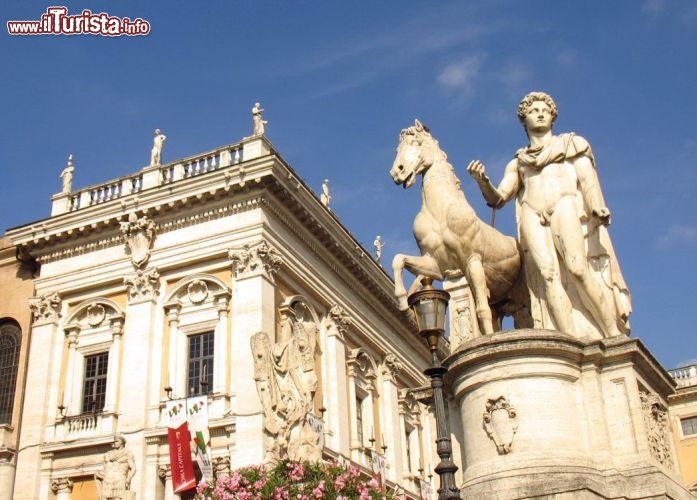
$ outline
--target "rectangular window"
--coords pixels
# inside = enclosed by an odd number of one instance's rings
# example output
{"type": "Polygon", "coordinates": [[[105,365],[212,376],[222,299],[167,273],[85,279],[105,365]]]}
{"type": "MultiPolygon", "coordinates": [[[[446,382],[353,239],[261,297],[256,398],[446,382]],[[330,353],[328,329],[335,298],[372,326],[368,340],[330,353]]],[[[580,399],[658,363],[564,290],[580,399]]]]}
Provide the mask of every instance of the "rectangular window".
{"type": "Polygon", "coordinates": [[[406,470],[412,473],[412,460],[411,437],[411,433],[409,429],[406,429],[405,433],[405,437],[406,463],[406,470]]]}
{"type": "Polygon", "coordinates": [[[187,396],[189,397],[207,394],[212,390],[213,382],[214,354],[214,332],[209,332],[201,334],[188,336],[188,355],[187,396]]]}
{"type": "Polygon", "coordinates": [[[85,365],[82,404],[81,413],[97,412],[102,411],[105,405],[108,362],[108,352],[98,354],[85,357],[85,365]]]}
{"type": "Polygon", "coordinates": [[[697,416],[690,417],[681,419],[682,432],[685,437],[693,435],[697,435],[697,416]]]}
{"type": "Polygon", "coordinates": [[[356,409],[357,431],[357,441],[359,441],[362,447],[364,444],[363,419],[363,400],[359,398],[356,398],[356,409]]]}

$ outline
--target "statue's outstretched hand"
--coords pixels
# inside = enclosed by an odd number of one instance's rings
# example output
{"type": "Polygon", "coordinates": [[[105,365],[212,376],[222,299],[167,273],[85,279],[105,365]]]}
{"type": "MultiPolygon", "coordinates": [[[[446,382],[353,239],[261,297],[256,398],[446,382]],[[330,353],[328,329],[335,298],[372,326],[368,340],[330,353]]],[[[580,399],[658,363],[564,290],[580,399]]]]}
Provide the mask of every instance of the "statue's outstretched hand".
{"type": "Polygon", "coordinates": [[[477,181],[479,182],[488,180],[488,177],[486,176],[484,164],[478,160],[472,160],[469,164],[467,168],[468,173],[477,181]]]}
{"type": "Polygon", "coordinates": [[[610,210],[606,207],[600,207],[592,209],[592,214],[599,219],[602,224],[606,226],[610,225],[611,221],[611,215],[610,210]]]}

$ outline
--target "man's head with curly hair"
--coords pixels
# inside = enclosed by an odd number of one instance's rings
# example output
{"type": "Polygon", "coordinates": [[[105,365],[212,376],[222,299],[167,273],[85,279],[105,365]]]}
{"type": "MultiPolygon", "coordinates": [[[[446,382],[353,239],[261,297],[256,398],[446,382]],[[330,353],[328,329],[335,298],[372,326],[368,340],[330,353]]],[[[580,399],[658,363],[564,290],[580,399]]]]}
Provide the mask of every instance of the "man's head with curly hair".
{"type": "Polygon", "coordinates": [[[557,106],[551,96],[543,92],[530,92],[520,102],[517,115],[520,121],[524,125],[525,117],[527,114],[529,108],[534,102],[539,101],[543,102],[549,106],[552,118],[552,124],[556,120],[558,113],[557,106]]]}

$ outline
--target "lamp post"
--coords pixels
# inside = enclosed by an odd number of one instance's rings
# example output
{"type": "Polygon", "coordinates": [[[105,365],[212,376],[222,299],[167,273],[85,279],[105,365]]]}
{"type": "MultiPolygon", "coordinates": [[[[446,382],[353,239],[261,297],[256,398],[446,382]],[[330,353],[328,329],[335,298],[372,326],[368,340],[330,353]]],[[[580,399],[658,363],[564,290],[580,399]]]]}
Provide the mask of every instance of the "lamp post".
{"type": "Polygon", "coordinates": [[[452,446],[445,408],[443,392],[443,378],[447,370],[439,361],[437,355],[437,348],[440,338],[444,335],[446,311],[450,296],[448,292],[433,287],[431,278],[422,278],[422,290],[415,292],[408,297],[408,304],[414,311],[420,336],[426,341],[431,353],[431,365],[423,372],[431,379],[437,434],[437,451],[440,461],[434,470],[440,476],[439,500],[460,499],[460,492],[456,485],[454,474],[458,469],[452,459],[452,446]]]}

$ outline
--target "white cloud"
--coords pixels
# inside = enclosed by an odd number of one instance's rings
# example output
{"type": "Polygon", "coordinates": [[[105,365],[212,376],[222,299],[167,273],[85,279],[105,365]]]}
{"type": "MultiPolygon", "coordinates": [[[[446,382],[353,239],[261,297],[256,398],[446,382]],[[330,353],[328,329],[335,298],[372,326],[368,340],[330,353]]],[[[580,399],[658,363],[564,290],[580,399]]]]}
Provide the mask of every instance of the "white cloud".
{"type": "Polygon", "coordinates": [[[563,66],[567,67],[571,67],[575,65],[577,61],[578,57],[578,52],[572,49],[563,50],[558,53],[556,58],[558,63],[563,66]]]}
{"type": "Polygon", "coordinates": [[[659,237],[656,242],[659,248],[666,248],[680,245],[697,246],[697,227],[693,226],[673,225],[668,228],[665,234],[659,237]]]}
{"type": "Polygon", "coordinates": [[[485,57],[481,54],[476,54],[465,58],[456,62],[452,62],[445,67],[439,74],[437,78],[438,83],[448,90],[453,91],[460,92],[465,95],[469,95],[473,90],[475,82],[479,75],[482,64],[485,57]]]}
{"type": "Polygon", "coordinates": [[[643,4],[641,9],[643,13],[654,16],[661,14],[667,6],[667,0],[644,0],[643,4]]]}

